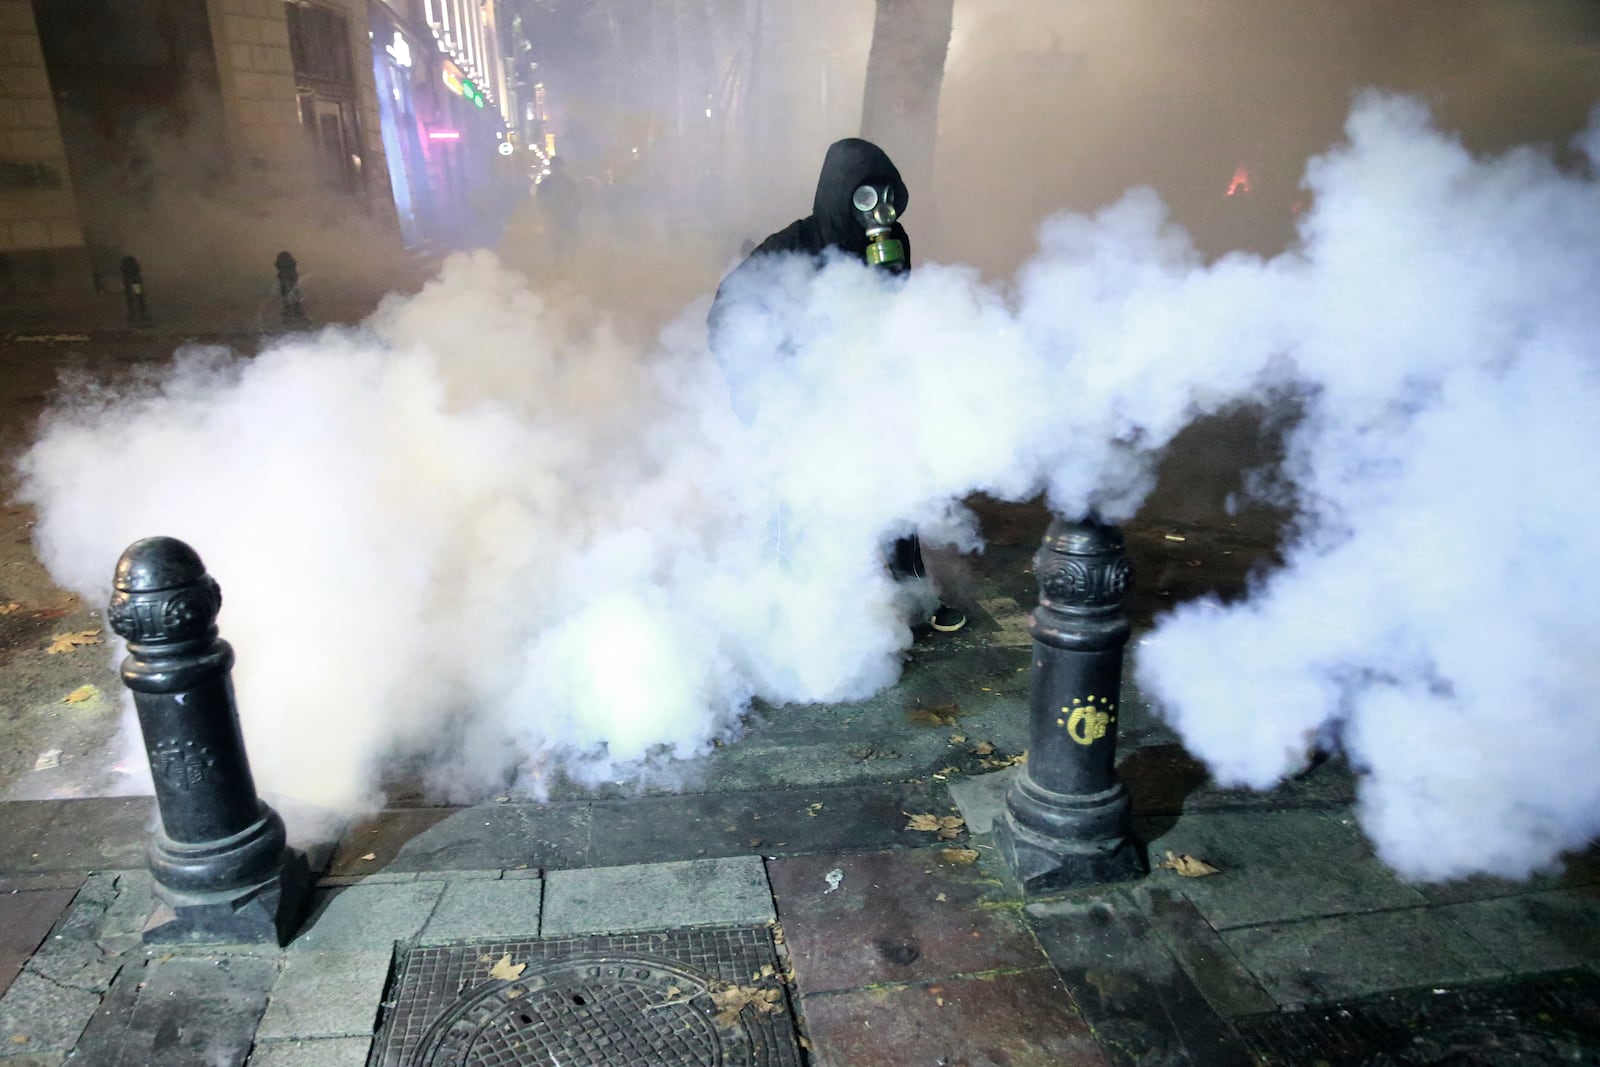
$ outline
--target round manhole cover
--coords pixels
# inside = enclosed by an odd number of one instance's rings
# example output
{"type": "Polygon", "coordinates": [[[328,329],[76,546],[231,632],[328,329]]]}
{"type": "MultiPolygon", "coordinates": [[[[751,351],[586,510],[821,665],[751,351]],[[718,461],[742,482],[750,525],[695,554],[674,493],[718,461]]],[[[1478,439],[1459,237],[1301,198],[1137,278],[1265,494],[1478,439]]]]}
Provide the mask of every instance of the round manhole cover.
{"type": "Polygon", "coordinates": [[[670,1064],[691,1067],[744,1067],[755,1062],[752,1039],[741,1018],[734,1026],[718,1026],[706,978],[669,962],[647,957],[579,956],[530,965],[517,981],[484,985],[465,995],[428,1029],[409,1062],[419,1067],[512,1067],[559,1064],[563,1067],[616,1067],[670,1064]]]}

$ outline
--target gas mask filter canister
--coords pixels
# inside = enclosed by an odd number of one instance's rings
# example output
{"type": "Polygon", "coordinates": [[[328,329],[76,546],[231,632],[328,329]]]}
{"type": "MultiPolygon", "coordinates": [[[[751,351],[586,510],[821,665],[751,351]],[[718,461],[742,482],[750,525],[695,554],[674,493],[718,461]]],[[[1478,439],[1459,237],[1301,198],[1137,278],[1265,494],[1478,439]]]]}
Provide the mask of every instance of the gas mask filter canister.
{"type": "Polygon", "coordinates": [[[878,186],[864,183],[853,192],[852,201],[858,220],[864,227],[868,240],[865,257],[869,264],[882,267],[894,273],[901,273],[908,268],[903,242],[893,236],[892,225],[899,214],[894,202],[894,189],[892,185],[878,186]]]}

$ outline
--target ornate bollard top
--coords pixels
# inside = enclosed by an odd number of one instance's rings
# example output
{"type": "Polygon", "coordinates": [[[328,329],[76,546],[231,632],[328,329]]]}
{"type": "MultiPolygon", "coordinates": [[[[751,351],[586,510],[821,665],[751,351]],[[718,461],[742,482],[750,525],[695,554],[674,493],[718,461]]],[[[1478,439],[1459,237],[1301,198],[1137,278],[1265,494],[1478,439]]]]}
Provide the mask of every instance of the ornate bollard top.
{"type": "Polygon", "coordinates": [[[1120,529],[1091,517],[1073,523],[1055,517],[1033,559],[1034,572],[1040,587],[1041,603],[1053,609],[1071,611],[1116,609],[1131,586],[1132,566],[1124,552],[1124,543],[1120,529]]]}
{"type": "Polygon", "coordinates": [[[198,554],[184,542],[170,537],[151,537],[136,542],[124,551],[115,568],[114,589],[107,616],[111,628],[132,646],[171,646],[214,641],[218,632],[215,624],[222,602],[220,586],[208,573],[198,554]]]}
{"type": "Polygon", "coordinates": [[[1040,590],[1039,604],[1030,617],[1030,631],[1036,639],[1063,649],[1097,650],[1125,643],[1130,628],[1122,604],[1132,582],[1132,566],[1126,555],[1121,531],[1091,516],[1078,522],[1054,518],[1032,562],[1040,590]]]}

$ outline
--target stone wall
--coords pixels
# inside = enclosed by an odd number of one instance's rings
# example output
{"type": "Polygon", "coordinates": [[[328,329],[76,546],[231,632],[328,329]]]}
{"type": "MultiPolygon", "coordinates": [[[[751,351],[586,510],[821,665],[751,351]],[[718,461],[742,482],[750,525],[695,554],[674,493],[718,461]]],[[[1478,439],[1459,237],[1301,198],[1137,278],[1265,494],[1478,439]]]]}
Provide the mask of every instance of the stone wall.
{"type": "Polygon", "coordinates": [[[283,0],[207,0],[221,93],[236,181],[260,183],[257,192],[266,195],[289,193],[312,175],[312,163],[301,124],[283,0]]]}
{"type": "Polygon", "coordinates": [[[0,292],[8,293],[83,287],[90,282],[88,261],[49,79],[30,0],[0,0],[0,292]]]}

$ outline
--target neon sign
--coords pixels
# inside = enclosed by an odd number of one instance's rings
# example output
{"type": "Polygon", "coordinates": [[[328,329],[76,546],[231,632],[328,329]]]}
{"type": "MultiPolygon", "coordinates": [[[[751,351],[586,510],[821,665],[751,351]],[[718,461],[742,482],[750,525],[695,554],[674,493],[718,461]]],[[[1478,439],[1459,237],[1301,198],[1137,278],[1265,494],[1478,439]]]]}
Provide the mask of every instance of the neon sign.
{"type": "Polygon", "coordinates": [[[384,48],[398,66],[408,68],[412,67],[412,57],[409,45],[400,31],[396,30],[391,44],[384,48]]]}
{"type": "Polygon", "coordinates": [[[453,63],[447,61],[443,64],[442,73],[444,84],[453,92],[467,99],[480,109],[486,106],[485,96],[472,80],[463,77],[459,68],[453,63]]]}

